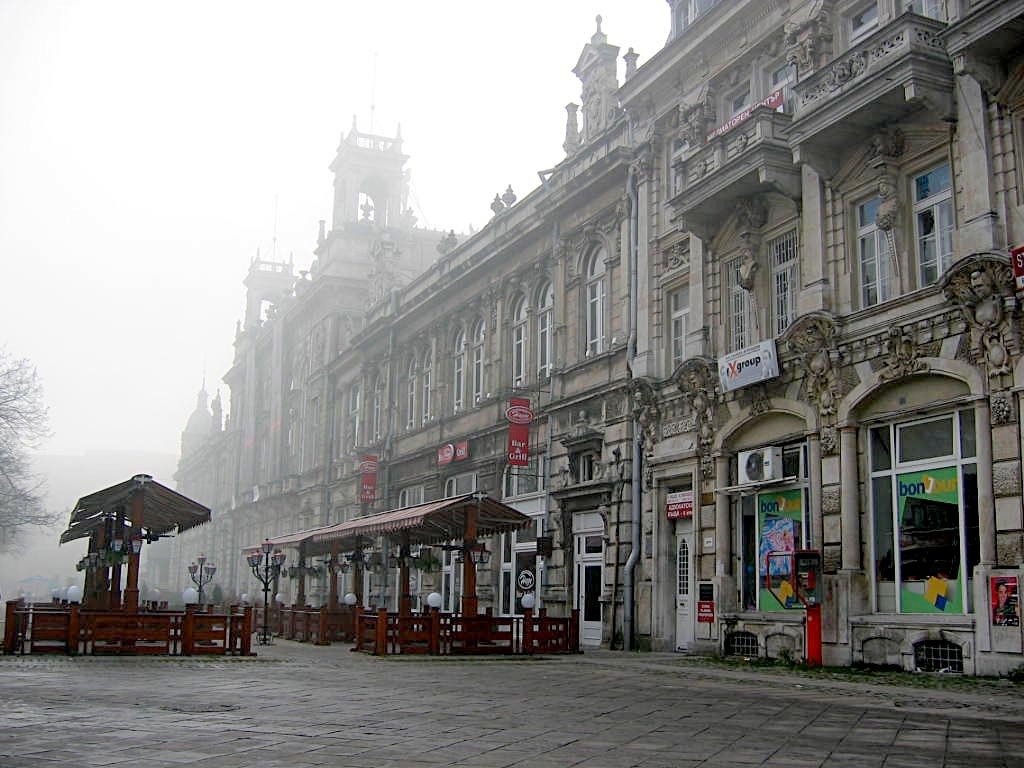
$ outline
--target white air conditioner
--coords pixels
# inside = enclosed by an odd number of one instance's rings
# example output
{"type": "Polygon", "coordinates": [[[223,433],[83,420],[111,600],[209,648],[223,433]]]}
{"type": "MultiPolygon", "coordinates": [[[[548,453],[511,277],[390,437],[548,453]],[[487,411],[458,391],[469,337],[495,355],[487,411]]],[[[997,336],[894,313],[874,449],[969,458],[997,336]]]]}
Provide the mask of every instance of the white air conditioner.
{"type": "Polygon", "coordinates": [[[767,446],[758,449],[740,452],[738,456],[738,471],[740,484],[754,483],[780,479],[782,475],[782,449],[778,447],[767,446]]]}

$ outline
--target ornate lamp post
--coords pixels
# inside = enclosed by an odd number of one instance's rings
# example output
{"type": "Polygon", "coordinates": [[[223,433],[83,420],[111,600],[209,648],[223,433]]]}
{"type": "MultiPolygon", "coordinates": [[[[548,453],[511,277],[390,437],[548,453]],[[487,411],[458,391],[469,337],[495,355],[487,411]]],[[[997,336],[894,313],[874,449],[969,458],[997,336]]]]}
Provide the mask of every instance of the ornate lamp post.
{"type": "Polygon", "coordinates": [[[208,585],[211,581],[217,570],[216,566],[212,564],[207,564],[207,559],[205,554],[200,554],[188,567],[188,571],[191,579],[198,589],[198,601],[199,605],[204,605],[203,594],[204,586],[208,585]]]}
{"type": "Polygon", "coordinates": [[[248,554],[247,561],[254,576],[263,585],[264,603],[263,621],[258,641],[260,645],[268,645],[272,643],[269,628],[269,598],[272,585],[279,576],[286,557],[285,553],[279,551],[273,551],[273,543],[268,539],[263,542],[260,550],[248,554]]]}

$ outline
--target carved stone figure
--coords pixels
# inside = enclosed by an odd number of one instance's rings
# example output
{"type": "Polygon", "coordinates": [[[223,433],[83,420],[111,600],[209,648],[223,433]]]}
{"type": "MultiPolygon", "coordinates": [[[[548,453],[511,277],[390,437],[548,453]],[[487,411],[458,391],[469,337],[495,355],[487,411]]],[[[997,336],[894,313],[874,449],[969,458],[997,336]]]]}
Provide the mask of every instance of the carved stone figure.
{"type": "Polygon", "coordinates": [[[714,425],[717,403],[717,379],[715,362],[705,358],[697,357],[688,359],[680,365],[675,374],[675,380],[696,423],[697,437],[697,452],[702,457],[709,456],[714,436],[714,425]]]}
{"type": "Polygon", "coordinates": [[[839,354],[837,346],[838,330],[835,319],[827,312],[811,312],[796,320],[785,332],[783,340],[790,350],[801,355],[801,364],[797,367],[803,371],[808,399],[817,405],[820,418],[824,421],[835,415],[837,400],[839,396],[837,370],[839,363],[839,354]]]}
{"type": "Polygon", "coordinates": [[[630,390],[633,416],[641,427],[644,437],[644,446],[645,454],[649,455],[653,453],[654,446],[660,437],[660,430],[661,414],[658,406],[656,394],[652,385],[647,379],[637,378],[630,381],[630,390]]]}
{"type": "Polygon", "coordinates": [[[708,131],[716,121],[716,113],[712,97],[706,88],[694,104],[679,104],[679,137],[694,147],[702,146],[705,142],[708,131]]]}
{"type": "Polygon", "coordinates": [[[884,343],[884,354],[883,369],[879,376],[884,380],[899,378],[923,371],[927,369],[926,364],[918,358],[919,353],[915,338],[910,330],[897,326],[889,328],[887,339],[884,343]]]}
{"type": "Polygon", "coordinates": [[[787,23],[784,29],[783,45],[785,46],[787,62],[797,67],[799,77],[804,77],[832,58],[833,52],[833,35],[828,12],[819,8],[816,13],[803,21],[787,23]]]}

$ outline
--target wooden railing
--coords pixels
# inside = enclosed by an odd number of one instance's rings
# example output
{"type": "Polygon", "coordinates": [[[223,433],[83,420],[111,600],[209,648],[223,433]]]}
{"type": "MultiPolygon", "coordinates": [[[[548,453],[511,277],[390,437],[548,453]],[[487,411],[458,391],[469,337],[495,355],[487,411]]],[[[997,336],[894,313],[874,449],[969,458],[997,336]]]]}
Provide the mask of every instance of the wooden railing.
{"type": "Polygon", "coordinates": [[[357,609],[355,617],[355,642],[352,650],[380,655],[401,654],[461,655],[468,654],[539,654],[579,652],[578,611],[574,610],[570,617],[548,617],[543,609],[536,615],[528,610],[523,617],[496,617],[488,613],[470,616],[431,611],[420,614],[401,615],[383,610],[365,611],[357,609]]]}
{"type": "Polygon", "coordinates": [[[196,611],[191,605],[184,611],[150,611],[134,612],[82,610],[78,605],[30,604],[15,600],[6,602],[3,652],[27,654],[50,653],[97,655],[111,654],[126,655],[251,655],[251,636],[253,629],[252,608],[237,609],[233,607],[222,613],[196,611]]]}

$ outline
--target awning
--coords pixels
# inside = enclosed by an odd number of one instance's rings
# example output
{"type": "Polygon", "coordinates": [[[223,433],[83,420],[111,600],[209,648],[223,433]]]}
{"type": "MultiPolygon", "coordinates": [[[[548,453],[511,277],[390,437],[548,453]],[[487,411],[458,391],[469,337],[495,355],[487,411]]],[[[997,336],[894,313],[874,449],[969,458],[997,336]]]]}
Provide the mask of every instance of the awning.
{"type": "Polygon", "coordinates": [[[137,475],[131,479],[80,498],[72,511],[68,527],[61,535],[60,544],[91,535],[121,511],[127,524],[137,527],[151,535],[161,535],[176,531],[181,532],[210,521],[211,512],[209,508],[155,481],[149,475],[137,475]],[[132,501],[136,494],[143,494],[141,518],[137,521],[131,518],[134,513],[132,501]]]}
{"type": "Polygon", "coordinates": [[[461,540],[464,536],[467,514],[476,511],[478,538],[523,528],[531,522],[531,518],[503,503],[486,496],[478,498],[471,494],[464,496],[430,502],[424,504],[387,511],[351,520],[313,532],[311,540],[315,543],[344,542],[351,546],[357,538],[381,535],[407,534],[411,544],[435,544],[453,540],[461,540]]]}

